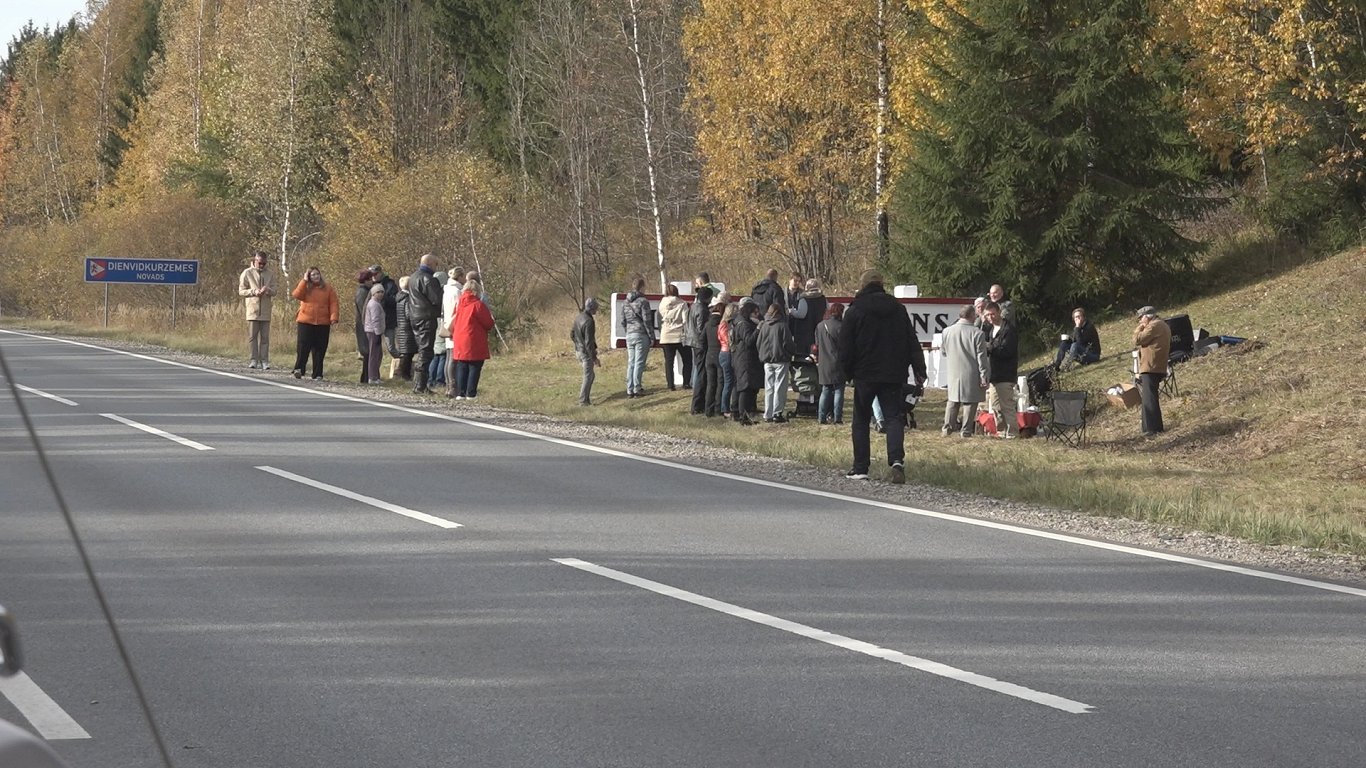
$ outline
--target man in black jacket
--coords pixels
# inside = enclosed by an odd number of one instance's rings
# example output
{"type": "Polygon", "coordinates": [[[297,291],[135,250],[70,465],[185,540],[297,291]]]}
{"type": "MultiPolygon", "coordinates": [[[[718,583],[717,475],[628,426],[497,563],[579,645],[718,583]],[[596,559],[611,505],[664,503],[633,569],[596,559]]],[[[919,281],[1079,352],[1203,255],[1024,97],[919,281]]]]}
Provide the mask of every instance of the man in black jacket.
{"type": "Polygon", "coordinates": [[[410,276],[409,285],[410,296],[408,313],[417,352],[413,391],[420,394],[433,392],[428,388],[428,370],[434,354],[434,346],[442,305],[443,287],[434,274],[440,264],[439,259],[430,253],[421,257],[418,270],[410,276]]]}
{"type": "Polygon", "coordinates": [[[704,338],[705,327],[708,321],[710,304],[714,295],[711,287],[705,283],[696,286],[695,298],[689,309],[686,331],[686,340],[693,350],[693,361],[694,365],[692,378],[693,388],[690,411],[692,415],[701,415],[705,412],[707,392],[705,388],[698,386],[705,374],[705,358],[708,347],[718,344],[717,338],[708,339],[704,338]]]}
{"type": "Polygon", "coordinates": [[[785,292],[777,281],[778,273],[777,269],[769,269],[766,274],[765,278],[758,282],[754,287],[751,294],[752,299],[758,307],[758,314],[760,318],[765,317],[769,305],[776,303],[785,305],[785,292]]]}
{"type": "Polygon", "coordinates": [[[1091,364],[1099,361],[1101,357],[1101,344],[1095,325],[1087,316],[1084,308],[1078,307],[1073,310],[1072,315],[1074,326],[1071,333],[1062,335],[1053,365],[1054,369],[1061,369],[1069,360],[1081,365],[1091,364]]]}
{"type": "Polygon", "coordinates": [[[908,381],[908,370],[914,367],[917,386],[923,384],[925,367],[922,350],[905,308],[884,290],[882,275],[871,269],[860,277],[861,287],[845,313],[839,341],[839,369],[844,378],[854,383],[852,435],[853,466],[845,476],[850,479],[867,479],[870,465],[870,428],[873,401],[877,401],[884,415],[886,427],[887,457],[893,483],[904,483],[904,446],[903,385],[908,381]],[[919,365],[913,364],[919,355],[919,365]]]}
{"type": "Polygon", "coordinates": [[[1018,373],[1018,338],[1014,323],[1004,318],[999,305],[990,301],[985,308],[985,321],[984,330],[988,338],[987,349],[990,370],[988,396],[988,407],[995,419],[997,434],[1006,438],[1015,438],[1018,432],[1016,394],[1016,385],[1018,373]]]}

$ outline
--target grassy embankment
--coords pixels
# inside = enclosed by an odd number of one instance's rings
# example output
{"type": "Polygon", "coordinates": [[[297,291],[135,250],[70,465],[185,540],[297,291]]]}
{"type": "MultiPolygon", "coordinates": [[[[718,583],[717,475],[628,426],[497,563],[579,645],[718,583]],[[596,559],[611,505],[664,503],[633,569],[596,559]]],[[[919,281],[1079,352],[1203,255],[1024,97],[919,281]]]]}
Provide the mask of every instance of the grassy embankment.
{"type": "MultiPolygon", "coordinates": [[[[1284,543],[1366,554],[1366,387],[1360,378],[1366,363],[1366,251],[1358,250],[1311,263],[1286,264],[1287,257],[1257,246],[1231,247],[1214,257],[1202,285],[1174,287],[1173,293],[1199,296],[1178,306],[1156,301],[1165,315],[1183,312],[1213,333],[1250,339],[1179,367],[1180,395],[1163,401],[1167,433],[1152,441],[1139,437],[1137,410],[1115,409],[1100,393],[1110,385],[1129,380],[1132,320],[1126,316],[1099,324],[1106,355],[1102,362],[1066,375],[1063,386],[1091,392],[1089,443],[1082,451],[1039,440],[946,439],[937,432],[943,397],[932,392],[917,410],[922,428],[907,435],[909,481],[1078,510],[1222,533],[1266,543],[1284,543]]],[[[688,415],[687,393],[664,390],[660,353],[651,354],[644,400],[623,397],[624,351],[606,353],[595,391],[595,408],[575,406],[579,371],[566,342],[569,315],[542,318],[543,337],[489,362],[481,386],[480,403],[583,421],[641,428],[836,470],[848,468],[848,428],[818,426],[809,420],[750,428],[688,415]]],[[[240,366],[242,339],[239,307],[226,305],[183,311],[178,330],[78,330],[83,333],[112,336],[227,357],[240,366]]],[[[350,329],[337,328],[329,358],[329,379],[354,380],[356,365],[350,329]]],[[[293,324],[281,317],[273,342],[275,367],[290,367],[293,324]]],[[[122,312],[118,321],[127,328],[155,329],[165,319],[122,312]]],[[[27,327],[74,333],[71,324],[27,323],[27,327]]],[[[915,503],[915,488],[907,486],[907,502],[915,503]]],[[[875,465],[881,451],[874,435],[875,465]]],[[[1039,357],[1021,368],[1042,364],[1039,357]]]]}

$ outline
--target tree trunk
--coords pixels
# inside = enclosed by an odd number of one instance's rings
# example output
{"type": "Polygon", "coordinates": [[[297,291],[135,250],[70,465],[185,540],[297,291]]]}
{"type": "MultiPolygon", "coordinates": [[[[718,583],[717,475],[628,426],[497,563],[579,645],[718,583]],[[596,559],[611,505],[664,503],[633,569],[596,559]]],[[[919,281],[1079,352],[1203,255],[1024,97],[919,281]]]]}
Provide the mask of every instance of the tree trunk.
{"type": "Polygon", "coordinates": [[[656,161],[652,140],[653,116],[649,96],[645,68],[639,41],[639,9],[638,0],[628,0],[630,12],[630,37],[628,41],[636,65],[637,83],[639,87],[642,112],[642,130],[645,148],[651,211],[653,222],[661,292],[665,291],[668,285],[660,208],[658,198],[656,171],[656,161]]]}

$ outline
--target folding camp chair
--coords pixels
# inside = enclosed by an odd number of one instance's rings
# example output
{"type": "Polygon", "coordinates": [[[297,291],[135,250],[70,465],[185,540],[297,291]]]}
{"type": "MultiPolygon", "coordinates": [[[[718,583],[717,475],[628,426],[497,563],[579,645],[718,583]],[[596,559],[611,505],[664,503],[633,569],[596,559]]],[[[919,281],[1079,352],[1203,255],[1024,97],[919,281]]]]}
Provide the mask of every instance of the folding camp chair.
{"type": "Polygon", "coordinates": [[[1028,390],[1030,403],[1038,407],[1040,411],[1046,412],[1051,406],[1052,393],[1056,387],[1057,381],[1056,372],[1050,364],[1033,370],[1026,374],[1026,383],[1028,390]]]}
{"type": "Polygon", "coordinates": [[[1166,374],[1160,386],[1160,393],[1171,397],[1175,397],[1179,396],[1179,390],[1176,375],[1176,366],[1173,362],[1169,362],[1166,374]]]}
{"type": "Polygon", "coordinates": [[[1086,391],[1053,391],[1052,396],[1053,411],[1050,420],[1044,425],[1045,439],[1057,439],[1075,447],[1083,447],[1086,439],[1086,424],[1085,411],[1087,396],[1086,391]]]}

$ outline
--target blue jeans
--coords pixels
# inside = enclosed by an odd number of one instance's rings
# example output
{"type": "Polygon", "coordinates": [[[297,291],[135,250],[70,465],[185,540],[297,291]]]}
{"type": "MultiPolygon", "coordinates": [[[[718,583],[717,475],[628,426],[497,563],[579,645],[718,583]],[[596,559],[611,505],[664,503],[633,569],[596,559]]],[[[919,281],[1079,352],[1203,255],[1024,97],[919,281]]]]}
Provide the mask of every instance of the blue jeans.
{"type": "Polygon", "coordinates": [[[787,397],[789,364],[785,363],[764,363],[765,381],[765,403],[764,416],[765,420],[771,420],[784,414],[787,397]]]}
{"type": "Polygon", "coordinates": [[[720,411],[724,413],[730,413],[730,401],[734,386],[734,373],[730,351],[722,351],[719,355],[719,361],[721,382],[720,395],[718,402],[720,411]]]}
{"type": "Polygon", "coordinates": [[[844,385],[823,385],[818,403],[818,421],[823,423],[829,418],[835,423],[842,423],[842,414],[844,405],[845,389],[844,385]]]}
{"type": "Polygon", "coordinates": [[[1098,362],[1100,358],[1099,353],[1091,349],[1089,344],[1084,344],[1079,341],[1060,341],[1054,363],[1055,367],[1060,366],[1069,355],[1083,365],[1098,362]]]}
{"type": "Polygon", "coordinates": [[[447,353],[442,353],[438,355],[434,355],[429,365],[428,374],[429,386],[440,385],[446,384],[446,363],[447,353]]]}
{"type": "Polygon", "coordinates": [[[626,387],[628,395],[643,392],[642,382],[647,358],[651,343],[651,339],[648,334],[634,333],[626,336],[627,352],[626,387]]]}
{"type": "Polygon", "coordinates": [[[483,360],[475,361],[461,361],[457,360],[455,365],[456,391],[457,396],[472,397],[477,396],[478,384],[484,362],[483,360]]]}

